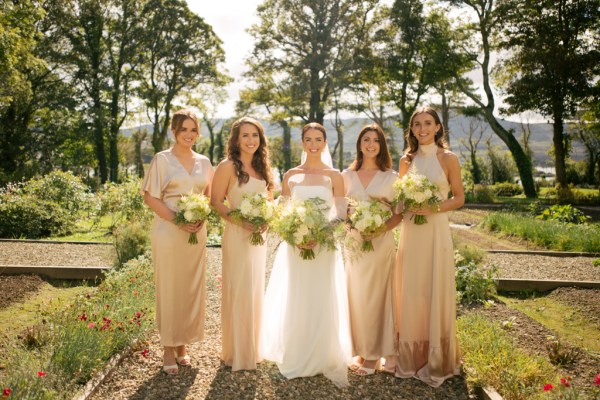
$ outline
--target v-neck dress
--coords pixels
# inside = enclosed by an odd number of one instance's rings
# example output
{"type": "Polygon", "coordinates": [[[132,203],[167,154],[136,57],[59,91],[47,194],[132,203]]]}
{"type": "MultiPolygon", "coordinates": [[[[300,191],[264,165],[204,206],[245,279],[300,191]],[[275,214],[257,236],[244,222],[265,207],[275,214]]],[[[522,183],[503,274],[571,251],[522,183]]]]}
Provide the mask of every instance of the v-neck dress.
{"type": "MultiPolygon", "coordinates": [[[[411,213],[407,212],[404,216],[401,228],[397,258],[396,284],[397,290],[399,345],[399,356],[396,368],[396,376],[405,378],[414,377],[434,387],[441,385],[444,380],[459,373],[460,357],[456,332],[456,296],[453,246],[447,213],[441,212],[426,216],[427,222],[421,225],[415,224],[411,213]]],[[[450,185],[437,156],[438,147],[433,143],[429,145],[420,145],[406,174],[426,175],[438,188],[437,197],[442,200],[448,199],[450,185]]]]}
{"type": "MultiPolygon", "coordinates": [[[[179,346],[203,340],[204,335],[205,304],[206,244],[207,233],[206,225],[197,233],[198,243],[194,245],[188,243],[189,234],[169,221],[155,215],[151,231],[152,253],[156,291],[156,318],[162,346],[179,346]]],[[[158,153],[153,158],[142,185],[142,193],[147,192],[153,197],[162,200],[172,211],[177,211],[177,202],[182,196],[191,193],[202,193],[212,180],[213,168],[208,158],[194,152],[195,164],[189,173],[169,149],[158,153]]]]}
{"type": "MultiPolygon", "coordinates": [[[[353,356],[360,356],[364,359],[371,360],[377,360],[382,357],[388,357],[396,354],[394,341],[395,335],[394,305],[393,273],[395,262],[395,247],[393,231],[389,231],[371,240],[375,251],[366,253],[353,253],[345,252],[345,262],[347,282],[351,332],[353,347],[353,356]]],[[[357,201],[381,200],[385,204],[391,204],[394,196],[393,185],[398,177],[396,171],[390,170],[377,172],[365,188],[356,171],[347,169],[342,173],[347,197],[357,201]]]]}
{"type": "MultiPolygon", "coordinates": [[[[222,241],[222,291],[221,314],[222,346],[221,357],[226,366],[231,366],[233,371],[256,369],[256,364],[261,361],[258,350],[265,284],[265,272],[267,244],[255,246],[250,243],[250,232],[235,224],[226,221],[222,241]]],[[[251,194],[260,193],[267,194],[267,185],[265,181],[250,176],[249,181],[240,185],[237,179],[230,186],[227,193],[227,200],[231,209],[238,209],[245,193],[251,194]]]]}

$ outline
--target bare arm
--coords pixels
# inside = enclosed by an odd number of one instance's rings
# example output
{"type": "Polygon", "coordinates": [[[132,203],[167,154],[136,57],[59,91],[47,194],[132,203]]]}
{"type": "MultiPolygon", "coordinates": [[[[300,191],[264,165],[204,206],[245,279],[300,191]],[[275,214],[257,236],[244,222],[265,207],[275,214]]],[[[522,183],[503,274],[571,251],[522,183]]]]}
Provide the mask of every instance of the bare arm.
{"type": "Polygon", "coordinates": [[[236,179],[234,170],[234,166],[231,161],[225,160],[218,165],[215,171],[212,188],[211,199],[211,205],[219,214],[222,218],[229,222],[234,222],[227,214],[231,211],[224,203],[229,185],[232,178],[236,179]]]}

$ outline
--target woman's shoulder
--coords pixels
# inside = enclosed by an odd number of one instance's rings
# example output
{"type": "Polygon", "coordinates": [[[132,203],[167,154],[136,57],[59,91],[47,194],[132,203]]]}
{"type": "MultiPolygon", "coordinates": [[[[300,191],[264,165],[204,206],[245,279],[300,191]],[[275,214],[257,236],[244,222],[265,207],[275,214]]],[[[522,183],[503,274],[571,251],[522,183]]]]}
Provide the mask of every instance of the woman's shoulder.
{"type": "Polygon", "coordinates": [[[198,161],[208,163],[212,165],[211,160],[210,162],[209,158],[202,154],[198,153],[194,151],[193,154],[194,158],[198,161]]]}
{"type": "Polygon", "coordinates": [[[441,149],[441,151],[437,154],[439,155],[443,158],[442,159],[449,161],[453,161],[458,160],[458,156],[455,153],[448,149],[441,149]]]}
{"type": "Polygon", "coordinates": [[[343,176],[352,175],[350,174],[357,172],[353,169],[351,168],[348,168],[344,169],[341,173],[342,177],[343,176]]]}
{"type": "Polygon", "coordinates": [[[229,159],[223,159],[217,166],[215,171],[217,171],[221,173],[234,173],[235,171],[235,165],[233,161],[229,159]]]}

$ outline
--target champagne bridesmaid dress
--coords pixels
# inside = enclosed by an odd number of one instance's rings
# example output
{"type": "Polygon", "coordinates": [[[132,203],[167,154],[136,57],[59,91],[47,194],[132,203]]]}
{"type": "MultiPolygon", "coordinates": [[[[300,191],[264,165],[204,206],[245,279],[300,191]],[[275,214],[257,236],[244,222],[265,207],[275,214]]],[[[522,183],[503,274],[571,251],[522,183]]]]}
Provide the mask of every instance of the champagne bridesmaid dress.
{"type": "MultiPolygon", "coordinates": [[[[395,245],[393,231],[389,231],[371,240],[375,251],[366,253],[350,254],[346,251],[345,260],[350,318],[350,324],[353,347],[353,356],[359,356],[367,360],[377,360],[383,357],[395,355],[394,337],[395,333],[394,308],[393,274],[395,262],[395,245]]],[[[346,197],[358,201],[381,200],[385,204],[391,204],[394,196],[393,183],[398,179],[397,174],[394,170],[378,171],[366,187],[362,184],[356,170],[345,170],[342,174],[346,190],[346,197]]],[[[361,240],[358,234],[356,240],[361,240]]]]}
{"type": "MultiPolygon", "coordinates": [[[[222,298],[221,313],[222,345],[221,358],[227,366],[231,366],[233,371],[256,369],[256,364],[261,361],[258,352],[258,345],[265,283],[266,245],[254,246],[250,243],[250,232],[233,223],[227,222],[225,228],[222,241],[222,298]]],[[[239,208],[244,193],[267,193],[266,181],[251,177],[248,182],[240,186],[237,180],[228,188],[227,199],[231,209],[239,208]]]]}
{"type": "MultiPolygon", "coordinates": [[[[188,243],[189,233],[155,214],[151,232],[152,254],[156,292],[156,318],[162,346],[174,347],[188,344],[202,340],[204,336],[205,300],[206,244],[207,233],[205,224],[197,234],[198,244],[192,245],[188,243]]],[[[212,180],[213,170],[211,163],[205,156],[194,153],[195,163],[190,174],[169,149],[155,154],[142,185],[142,193],[147,192],[153,197],[160,199],[172,210],[177,211],[177,200],[191,192],[202,193],[212,180]]]]}
{"type": "MultiPolygon", "coordinates": [[[[403,219],[397,255],[397,272],[396,277],[398,310],[399,356],[396,368],[396,376],[405,378],[414,377],[434,387],[440,386],[447,378],[460,373],[460,357],[456,333],[456,298],[453,247],[447,213],[442,212],[426,216],[427,222],[422,225],[414,224],[411,212],[407,212],[403,219]]],[[[427,176],[438,188],[437,197],[445,201],[448,197],[450,185],[437,157],[438,147],[434,143],[420,146],[407,173],[427,176]]]]}

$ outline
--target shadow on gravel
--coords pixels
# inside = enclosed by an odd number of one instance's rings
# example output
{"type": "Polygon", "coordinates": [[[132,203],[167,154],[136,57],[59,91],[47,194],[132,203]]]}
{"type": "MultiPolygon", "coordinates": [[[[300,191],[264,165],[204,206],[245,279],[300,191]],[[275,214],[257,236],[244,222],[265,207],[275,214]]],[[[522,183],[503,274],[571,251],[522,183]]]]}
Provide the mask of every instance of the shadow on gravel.
{"type": "Polygon", "coordinates": [[[469,400],[469,395],[467,385],[464,377],[454,377],[447,380],[440,388],[432,388],[415,379],[398,379],[384,373],[380,372],[368,377],[359,377],[349,371],[349,386],[345,388],[338,388],[330,381],[322,375],[288,380],[280,374],[275,364],[270,362],[261,362],[256,371],[242,371],[232,372],[230,368],[221,365],[210,385],[206,400],[248,399],[365,399],[444,400],[448,399],[459,400],[469,400]]]}
{"type": "Polygon", "coordinates": [[[261,396],[256,397],[259,379],[259,375],[258,371],[240,371],[232,372],[231,368],[221,364],[215,376],[210,385],[209,391],[205,398],[207,400],[242,399],[247,399],[264,398],[261,396]]]}
{"type": "Polygon", "coordinates": [[[191,367],[179,367],[179,374],[170,377],[161,371],[157,373],[139,385],[138,390],[131,396],[127,399],[136,400],[167,400],[186,399],[191,388],[194,384],[200,369],[191,367]]]}

